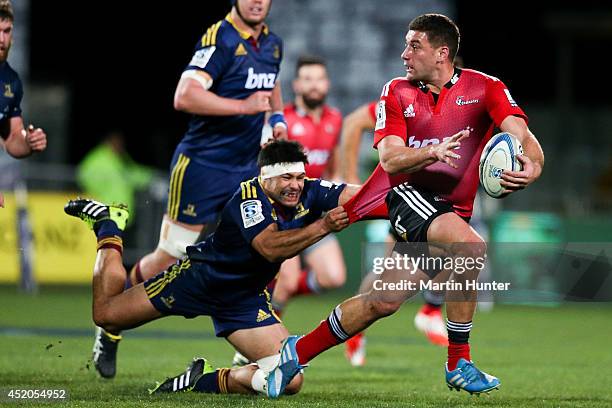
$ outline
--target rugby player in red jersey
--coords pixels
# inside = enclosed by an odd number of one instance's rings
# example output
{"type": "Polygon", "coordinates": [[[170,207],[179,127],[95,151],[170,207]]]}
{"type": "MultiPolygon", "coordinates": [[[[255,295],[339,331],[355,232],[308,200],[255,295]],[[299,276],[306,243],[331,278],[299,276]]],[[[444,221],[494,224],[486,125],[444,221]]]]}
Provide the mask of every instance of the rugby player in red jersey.
{"type": "MultiPolygon", "coordinates": [[[[378,108],[375,138],[375,147],[379,150],[380,164],[356,196],[344,206],[353,222],[373,212],[383,214],[386,207],[397,238],[402,241],[436,243],[456,257],[477,259],[485,256],[486,243],[468,224],[478,185],[479,156],[495,127],[515,135],[523,145],[524,155],[518,156],[523,168],[519,171],[504,171],[501,182],[507,194],[523,189],[535,181],[542,172],[544,157],[541,147],[527,125],[527,118],[512,97],[506,86],[498,79],[473,70],[456,68],[453,63],[459,44],[459,29],[448,17],[437,14],[426,14],[416,18],[410,23],[402,59],[407,71],[406,77],[393,79],[384,86],[378,108]]],[[[373,288],[369,292],[344,301],[315,330],[303,337],[291,336],[285,342],[281,351],[281,364],[295,358],[302,366],[322,352],[346,340],[381,318],[395,313],[406,299],[415,294],[416,290],[379,291],[373,288]]],[[[449,343],[445,375],[447,386],[472,393],[487,392],[499,386],[501,381],[477,368],[471,360],[469,339],[476,302],[476,292],[466,290],[450,302],[447,296],[446,314],[449,343]]],[[[396,282],[398,277],[415,282],[429,281],[440,271],[416,269],[412,275],[398,268],[385,269],[381,277],[382,282],[396,282]]],[[[451,270],[451,278],[457,281],[476,278],[480,270],[474,265],[461,274],[451,270]]]]}
{"type": "MultiPolygon", "coordinates": [[[[362,184],[358,174],[358,165],[359,147],[363,133],[367,131],[373,131],[376,125],[378,101],[372,101],[362,105],[346,116],[343,123],[341,152],[340,156],[342,157],[340,171],[342,179],[353,184],[362,184]]],[[[442,306],[444,302],[444,291],[425,290],[423,293],[424,303],[414,317],[414,326],[426,336],[430,343],[444,347],[448,346],[448,339],[446,325],[442,313],[442,306]]],[[[354,366],[364,366],[366,358],[366,343],[365,332],[361,332],[350,338],[345,344],[345,355],[350,363],[354,366]]],[[[357,293],[365,293],[370,289],[375,275],[369,274],[362,281],[357,293]]],[[[385,242],[391,246],[395,241],[392,229],[385,238],[385,242]]],[[[455,60],[455,66],[459,65],[455,60]]]]}

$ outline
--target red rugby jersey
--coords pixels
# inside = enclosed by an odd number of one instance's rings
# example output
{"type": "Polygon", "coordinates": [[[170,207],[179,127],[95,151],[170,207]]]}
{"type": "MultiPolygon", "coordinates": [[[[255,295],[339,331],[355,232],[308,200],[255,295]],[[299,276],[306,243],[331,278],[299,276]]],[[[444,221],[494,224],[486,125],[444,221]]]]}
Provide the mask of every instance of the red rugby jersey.
{"type": "Polygon", "coordinates": [[[288,127],[288,136],[289,140],[295,140],[303,145],[308,155],[308,165],[306,165],[306,176],[314,178],[321,178],[324,174],[334,150],[339,142],[342,123],[342,114],[337,110],[324,104],[322,114],[319,123],[315,123],[312,117],[300,110],[293,104],[287,104],[284,109],[284,114],[288,127]]]}
{"type": "Polygon", "coordinates": [[[453,204],[455,212],[462,216],[471,216],[475,197],[479,183],[478,172],[479,159],[483,148],[492,135],[493,130],[508,116],[513,115],[528,119],[512,98],[506,86],[498,79],[474,70],[456,68],[453,77],[442,89],[436,101],[431,91],[422,83],[413,83],[404,78],[393,79],[385,85],[378,105],[374,148],[385,136],[394,135],[404,138],[407,146],[416,148],[438,143],[464,129],[471,130],[470,136],[463,140],[458,152],[461,156],[457,170],[439,161],[417,172],[392,176],[386,173],[379,164],[356,196],[345,206],[352,221],[357,221],[382,204],[388,191],[394,186],[407,181],[413,185],[430,191],[453,204]]]}

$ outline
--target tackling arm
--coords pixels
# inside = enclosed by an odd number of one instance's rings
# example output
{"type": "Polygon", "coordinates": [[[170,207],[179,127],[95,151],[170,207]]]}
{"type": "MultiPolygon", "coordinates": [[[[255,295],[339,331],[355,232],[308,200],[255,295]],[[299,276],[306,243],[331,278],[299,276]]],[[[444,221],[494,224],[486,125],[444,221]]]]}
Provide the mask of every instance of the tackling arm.
{"type": "Polygon", "coordinates": [[[351,184],[347,184],[346,186],[340,195],[338,200],[338,204],[339,206],[343,206],[345,204],[360,190],[362,186],[361,185],[351,184]]]}
{"type": "Polygon", "coordinates": [[[256,251],[260,253],[265,259],[271,262],[280,262],[286,259],[292,258],[306,248],[317,242],[329,233],[340,231],[348,226],[348,216],[342,207],[337,207],[327,213],[325,217],[319,219],[305,227],[283,231],[278,231],[278,227],[276,223],[272,223],[252,240],[252,245],[256,251]]]}

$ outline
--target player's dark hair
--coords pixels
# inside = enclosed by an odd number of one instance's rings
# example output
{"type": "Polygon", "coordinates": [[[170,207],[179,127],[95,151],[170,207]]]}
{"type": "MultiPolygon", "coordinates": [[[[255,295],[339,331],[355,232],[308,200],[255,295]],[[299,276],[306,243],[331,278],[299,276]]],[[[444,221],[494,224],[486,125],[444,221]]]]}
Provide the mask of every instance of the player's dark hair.
{"type": "Polygon", "coordinates": [[[306,164],[308,163],[307,156],[304,151],[302,145],[294,141],[278,140],[280,141],[274,141],[264,146],[258,156],[258,166],[261,167],[269,165],[273,165],[278,163],[297,162],[302,162],[306,164]]]}
{"type": "Polygon", "coordinates": [[[0,20],[5,20],[14,21],[14,17],[13,10],[10,0],[0,0],[0,20]]]}
{"type": "Polygon", "coordinates": [[[321,57],[313,55],[301,55],[296,62],[295,75],[297,77],[300,69],[304,66],[313,65],[320,65],[326,68],[326,61],[321,57]]]}
{"type": "Polygon", "coordinates": [[[445,45],[449,47],[449,57],[452,63],[458,51],[460,40],[460,33],[456,24],[447,16],[440,14],[424,14],[413,19],[408,26],[409,30],[425,32],[430,43],[435,47],[439,47],[445,45]]]}

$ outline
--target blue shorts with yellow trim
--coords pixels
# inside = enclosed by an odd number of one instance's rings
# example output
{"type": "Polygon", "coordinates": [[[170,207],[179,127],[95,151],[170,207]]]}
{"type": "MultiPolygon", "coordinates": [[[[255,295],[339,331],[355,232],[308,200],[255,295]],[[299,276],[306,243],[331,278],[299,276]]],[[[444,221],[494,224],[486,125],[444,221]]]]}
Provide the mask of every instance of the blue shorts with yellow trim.
{"type": "Polygon", "coordinates": [[[168,196],[167,214],[171,219],[188,224],[205,224],[213,222],[217,219],[223,208],[240,186],[240,182],[255,177],[258,173],[257,167],[244,171],[227,171],[203,165],[196,162],[186,154],[176,150],[170,168],[171,172],[168,196]]]}
{"type": "Polygon", "coordinates": [[[211,316],[217,337],[226,337],[238,330],[272,325],[281,322],[271,306],[269,293],[265,290],[261,293],[248,296],[241,296],[239,301],[224,301],[223,296],[218,293],[211,294],[212,290],[207,288],[202,276],[210,266],[202,263],[193,263],[188,259],[176,263],[167,270],[148,280],[144,284],[146,293],[154,307],[161,313],[165,315],[176,315],[188,318],[194,318],[198,316],[211,316]]]}

